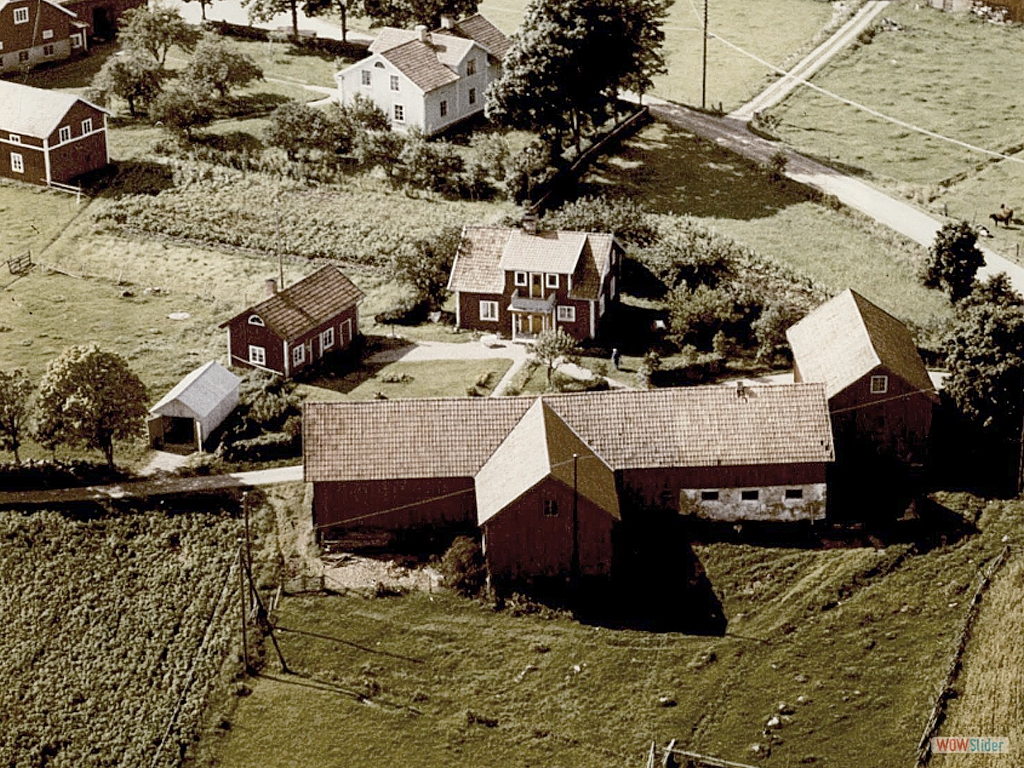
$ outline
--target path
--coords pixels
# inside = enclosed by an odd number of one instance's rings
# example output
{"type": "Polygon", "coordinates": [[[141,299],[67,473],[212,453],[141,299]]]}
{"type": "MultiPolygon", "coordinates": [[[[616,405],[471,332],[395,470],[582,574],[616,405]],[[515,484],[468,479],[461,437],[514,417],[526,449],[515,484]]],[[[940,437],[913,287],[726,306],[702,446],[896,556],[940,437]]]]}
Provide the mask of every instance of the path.
{"type": "Polygon", "coordinates": [[[0,493],[0,507],[57,504],[77,502],[92,502],[128,498],[143,498],[250,487],[303,481],[303,466],[298,465],[265,470],[200,477],[128,481],[111,485],[0,493]]]}
{"type": "Polygon", "coordinates": [[[336,89],[323,86],[309,84],[303,81],[295,79],[285,79],[270,77],[266,77],[265,81],[288,85],[299,86],[306,90],[321,94],[323,98],[307,102],[305,106],[318,107],[338,102],[340,97],[340,92],[336,89]]]}
{"type": "MultiPolygon", "coordinates": [[[[250,25],[247,8],[238,0],[220,0],[206,7],[206,21],[222,21],[243,26],[250,25]]],[[[341,40],[340,21],[318,17],[308,17],[302,12],[300,3],[298,11],[298,24],[301,32],[315,32],[317,37],[341,40]]],[[[176,0],[166,0],[168,6],[177,9],[186,22],[197,25],[202,23],[201,7],[199,3],[176,0]]],[[[277,14],[268,21],[252,23],[251,26],[268,30],[291,29],[292,25],[290,11],[277,14]]],[[[375,37],[362,32],[348,29],[346,39],[350,42],[371,42],[375,37]]]]}

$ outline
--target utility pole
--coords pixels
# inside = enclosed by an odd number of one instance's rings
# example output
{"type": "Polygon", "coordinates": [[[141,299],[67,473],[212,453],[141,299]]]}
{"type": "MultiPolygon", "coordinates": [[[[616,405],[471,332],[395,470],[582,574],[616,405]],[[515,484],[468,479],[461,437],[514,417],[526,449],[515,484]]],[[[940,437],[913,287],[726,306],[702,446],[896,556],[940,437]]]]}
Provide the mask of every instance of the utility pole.
{"type": "Polygon", "coordinates": [[[580,559],[578,537],[578,453],[573,453],[573,498],[572,521],[572,544],[571,567],[571,585],[574,592],[577,590],[578,586],[580,566],[580,559]]]}
{"type": "Polygon", "coordinates": [[[241,537],[238,537],[238,552],[240,599],[242,630],[242,642],[244,665],[244,674],[248,675],[250,668],[248,654],[247,631],[247,604],[245,586],[245,570],[243,562],[243,543],[241,537]]]}
{"type": "Polygon", "coordinates": [[[702,109],[706,109],[707,61],[708,22],[708,14],[709,0],[704,0],[703,29],[702,66],[702,90],[701,105],[702,109]]]}

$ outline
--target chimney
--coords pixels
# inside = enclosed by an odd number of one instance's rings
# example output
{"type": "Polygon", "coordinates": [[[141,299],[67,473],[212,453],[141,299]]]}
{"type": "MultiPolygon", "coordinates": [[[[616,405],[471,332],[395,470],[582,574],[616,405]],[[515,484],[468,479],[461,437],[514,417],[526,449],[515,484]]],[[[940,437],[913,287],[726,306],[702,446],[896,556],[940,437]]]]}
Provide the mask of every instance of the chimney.
{"type": "Polygon", "coordinates": [[[537,234],[538,228],[537,214],[533,208],[527,208],[522,215],[521,226],[524,231],[529,234],[537,234]]]}
{"type": "Polygon", "coordinates": [[[448,15],[441,15],[440,20],[440,25],[441,29],[445,30],[449,30],[454,28],[454,21],[452,17],[448,15]]]}
{"type": "Polygon", "coordinates": [[[415,29],[419,41],[423,43],[429,43],[429,37],[427,27],[424,25],[417,25],[415,29]]]}
{"type": "Polygon", "coordinates": [[[277,291],[277,281],[272,278],[265,280],[265,297],[267,298],[271,297],[275,295],[277,291]]]}
{"type": "Polygon", "coordinates": [[[745,401],[747,399],[748,391],[746,386],[743,381],[737,381],[737,396],[745,401]]]}

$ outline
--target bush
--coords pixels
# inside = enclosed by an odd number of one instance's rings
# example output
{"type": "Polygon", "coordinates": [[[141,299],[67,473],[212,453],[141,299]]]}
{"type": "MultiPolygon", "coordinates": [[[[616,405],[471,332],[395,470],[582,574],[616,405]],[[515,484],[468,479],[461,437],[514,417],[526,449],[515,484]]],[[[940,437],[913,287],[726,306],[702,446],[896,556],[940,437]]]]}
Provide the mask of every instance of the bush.
{"type": "Polygon", "coordinates": [[[238,440],[225,445],[224,456],[230,461],[266,461],[284,458],[292,458],[301,455],[301,436],[290,435],[282,432],[263,433],[255,438],[238,440]]]}
{"type": "Polygon", "coordinates": [[[650,246],[658,239],[658,232],[651,217],[640,204],[625,198],[608,198],[599,196],[582,198],[566,204],[557,210],[546,215],[542,221],[545,228],[614,233],[624,243],[637,246],[650,246]]]}
{"type": "Polygon", "coordinates": [[[430,305],[424,301],[416,301],[410,300],[376,314],[374,318],[375,322],[381,324],[418,325],[426,320],[430,305]]]}
{"type": "Polygon", "coordinates": [[[474,597],[480,594],[486,585],[487,573],[482,551],[478,542],[469,536],[458,536],[443,556],[439,566],[439,570],[447,586],[465,596],[474,597]]]}

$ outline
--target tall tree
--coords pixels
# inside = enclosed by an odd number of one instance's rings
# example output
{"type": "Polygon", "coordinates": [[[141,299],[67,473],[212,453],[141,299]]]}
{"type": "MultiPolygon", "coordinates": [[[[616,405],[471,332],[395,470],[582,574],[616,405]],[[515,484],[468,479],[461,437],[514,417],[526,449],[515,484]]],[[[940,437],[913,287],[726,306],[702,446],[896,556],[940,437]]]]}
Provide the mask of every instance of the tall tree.
{"type": "Polygon", "coordinates": [[[302,7],[303,13],[309,17],[319,16],[329,12],[333,8],[337,8],[340,18],[342,42],[347,42],[347,25],[349,14],[359,12],[358,0],[304,0],[302,7]]]}
{"type": "Polygon", "coordinates": [[[575,339],[560,328],[552,330],[541,331],[535,340],[533,348],[533,355],[538,362],[546,367],[546,378],[548,387],[551,387],[553,374],[558,367],[567,363],[578,363],[580,351],[579,345],[575,339]]]}
{"type": "Polygon", "coordinates": [[[199,93],[186,82],[184,85],[175,84],[160,94],[154,101],[150,108],[150,117],[153,121],[161,123],[169,130],[187,139],[191,139],[193,130],[210,124],[215,116],[209,101],[204,94],[199,93]]]}
{"type": "Polygon", "coordinates": [[[121,19],[121,26],[118,37],[124,50],[143,52],[148,53],[163,68],[169,48],[175,45],[187,50],[191,50],[200,36],[198,30],[184,21],[176,9],[157,6],[150,8],[143,6],[125,11],[121,19]]]}
{"type": "Polygon", "coordinates": [[[140,109],[146,110],[150,103],[157,98],[162,88],[163,74],[158,62],[147,53],[138,51],[130,51],[122,55],[109,57],[94,77],[91,86],[96,95],[97,100],[106,103],[110,95],[116,95],[127,103],[131,116],[136,117],[140,109]]]}
{"type": "Polygon", "coordinates": [[[211,33],[203,35],[197,44],[184,73],[185,77],[191,84],[192,88],[201,92],[205,95],[214,90],[224,99],[232,88],[245,86],[254,80],[263,80],[263,71],[249,55],[232,50],[224,39],[211,33]]]}
{"type": "Polygon", "coordinates": [[[935,241],[929,252],[924,279],[925,286],[945,289],[953,302],[959,301],[970,293],[978,270],[984,263],[984,257],[977,245],[977,231],[966,221],[946,223],[937,234],[935,241]]]}
{"type": "Polygon", "coordinates": [[[15,463],[20,464],[19,450],[22,444],[22,439],[26,432],[30,414],[29,405],[33,387],[24,370],[16,369],[10,372],[0,371],[0,447],[13,453],[15,463]]]}
{"type": "Polygon", "coordinates": [[[641,96],[652,88],[654,77],[667,73],[663,50],[664,38],[663,23],[674,0],[619,0],[619,6],[625,28],[622,40],[623,63],[618,87],[633,92],[641,96]]]}
{"type": "Polygon", "coordinates": [[[293,39],[297,39],[299,35],[298,20],[299,0],[242,0],[242,5],[247,8],[250,20],[264,23],[269,21],[276,15],[283,13],[290,13],[293,39]]]}
{"type": "Polygon", "coordinates": [[[432,237],[418,240],[397,251],[392,260],[392,273],[397,280],[412,288],[418,301],[426,302],[432,309],[442,306],[447,294],[447,284],[461,238],[461,231],[454,227],[446,227],[432,237]]]}
{"type": "Polygon", "coordinates": [[[372,20],[374,25],[408,27],[417,24],[422,24],[432,29],[440,25],[442,16],[449,16],[453,18],[459,18],[475,13],[478,5],[477,0],[361,0],[361,9],[363,14],[372,20]]]}
{"type": "Polygon", "coordinates": [[[102,451],[109,467],[114,467],[114,442],[141,434],[146,410],[146,389],[138,376],[131,371],[126,361],[117,354],[100,350],[96,345],[71,347],[50,363],[40,384],[37,404],[38,424],[37,434],[45,446],[53,447],[59,443],[82,445],[102,451]]]}
{"type": "Polygon", "coordinates": [[[277,108],[269,117],[263,132],[263,138],[267,145],[284,150],[290,160],[294,161],[319,155],[325,158],[335,157],[338,152],[348,152],[351,148],[351,136],[348,125],[337,111],[327,112],[296,101],[289,101],[277,108]]]}

